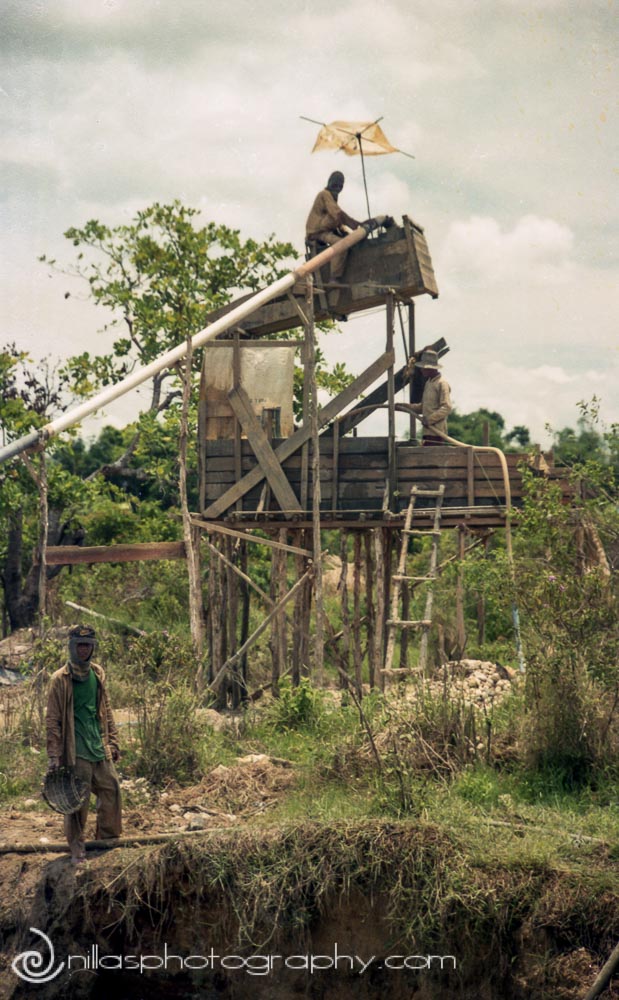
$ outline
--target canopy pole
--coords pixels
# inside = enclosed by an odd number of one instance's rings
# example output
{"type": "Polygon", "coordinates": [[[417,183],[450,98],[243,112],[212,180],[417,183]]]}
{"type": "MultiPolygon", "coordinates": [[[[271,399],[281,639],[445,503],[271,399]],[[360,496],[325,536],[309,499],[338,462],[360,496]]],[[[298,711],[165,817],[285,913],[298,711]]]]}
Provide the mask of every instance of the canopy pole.
{"type": "Polygon", "coordinates": [[[362,171],[368,216],[368,221],[371,217],[371,214],[369,200],[367,182],[365,168],[365,162],[362,144],[362,137],[361,133],[357,133],[357,137],[359,145],[360,156],[361,156],[362,171]]]}

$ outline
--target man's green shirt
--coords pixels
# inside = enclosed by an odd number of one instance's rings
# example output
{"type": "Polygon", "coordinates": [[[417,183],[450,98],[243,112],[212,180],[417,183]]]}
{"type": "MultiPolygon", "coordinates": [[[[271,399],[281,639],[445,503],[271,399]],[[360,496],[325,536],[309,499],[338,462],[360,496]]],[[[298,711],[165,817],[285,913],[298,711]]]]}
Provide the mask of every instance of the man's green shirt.
{"type": "Polygon", "coordinates": [[[91,668],[85,681],[73,681],[76,756],[89,761],[99,761],[105,758],[100,726],[97,714],[97,691],[98,683],[94,672],[91,668]]]}

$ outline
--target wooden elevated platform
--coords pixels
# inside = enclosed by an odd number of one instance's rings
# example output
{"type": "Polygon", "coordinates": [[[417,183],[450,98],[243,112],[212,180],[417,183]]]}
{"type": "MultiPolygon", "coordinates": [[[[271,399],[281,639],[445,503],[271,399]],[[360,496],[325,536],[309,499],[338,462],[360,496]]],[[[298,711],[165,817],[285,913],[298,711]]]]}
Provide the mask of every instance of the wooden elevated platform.
{"type": "MultiPolygon", "coordinates": [[[[454,446],[423,447],[407,442],[395,442],[395,490],[390,503],[386,498],[386,487],[389,477],[389,437],[346,437],[335,441],[332,436],[322,435],[320,441],[321,519],[325,524],[344,520],[350,524],[385,519],[385,508],[390,522],[403,516],[413,483],[425,489],[436,489],[444,483],[445,491],[443,525],[449,527],[465,519],[489,526],[499,526],[504,523],[506,492],[500,460],[497,455],[454,446]]],[[[266,479],[262,478],[225,510],[217,513],[218,518],[269,523],[291,517],[295,521],[310,520],[307,510],[284,511],[270,491],[264,492],[266,479]]],[[[203,478],[204,514],[208,518],[208,508],[235,485],[234,444],[229,441],[206,441],[203,445],[203,478]]],[[[298,451],[281,463],[281,468],[297,500],[303,496],[303,455],[298,451]]],[[[507,454],[512,506],[517,507],[522,504],[523,486],[519,467],[526,458],[520,454],[507,454]]],[[[243,440],[241,448],[241,476],[256,470],[258,462],[249,442],[243,440]]],[[[311,447],[309,443],[310,460],[307,464],[307,496],[312,496],[311,447]]],[[[418,501],[416,517],[433,504],[423,498],[418,501]]],[[[568,482],[562,482],[562,491],[568,499],[571,492],[568,482]]],[[[275,450],[282,442],[272,441],[275,450]]]]}
{"type": "MultiPolygon", "coordinates": [[[[343,287],[338,290],[336,300],[327,305],[324,295],[316,295],[314,320],[318,322],[337,316],[343,317],[385,304],[388,291],[395,291],[398,297],[405,300],[425,294],[438,298],[438,289],[430,255],[423,229],[404,215],[401,226],[395,226],[380,234],[367,238],[350,250],[342,279],[343,287]]],[[[237,327],[245,336],[257,337],[301,327],[302,320],[293,298],[303,310],[305,301],[305,284],[300,282],[292,289],[292,295],[274,299],[259,309],[237,327]]],[[[211,322],[225,315],[251,296],[246,296],[210,314],[207,319],[211,322]]],[[[328,269],[323,267],[321,277],[323,283],[329,282],[328,269]]]]}

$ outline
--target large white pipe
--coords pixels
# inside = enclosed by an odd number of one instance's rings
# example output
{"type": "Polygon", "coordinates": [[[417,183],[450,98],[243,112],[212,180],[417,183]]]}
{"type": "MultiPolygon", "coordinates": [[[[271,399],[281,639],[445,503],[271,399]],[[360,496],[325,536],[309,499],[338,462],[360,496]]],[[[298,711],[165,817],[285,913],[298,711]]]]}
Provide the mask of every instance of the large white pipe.
{"type": "MultiPolygon", "coordinates": [[[[0,449],[0,463],[46,441],[146,381],[166,368],[171,368],[187,354],[187,343],[183,342],[144,367],[139,368],[119,382],[38,429],[17,439],[0,449]]],[[[290,289],[297,280],[314,271],[365,238],[374,225],[370,222],[360,226],[346,237],[268,286],[193,336],[192,343],[194,350],[206,343],[240,322],[272,299],[290,289]]]]}

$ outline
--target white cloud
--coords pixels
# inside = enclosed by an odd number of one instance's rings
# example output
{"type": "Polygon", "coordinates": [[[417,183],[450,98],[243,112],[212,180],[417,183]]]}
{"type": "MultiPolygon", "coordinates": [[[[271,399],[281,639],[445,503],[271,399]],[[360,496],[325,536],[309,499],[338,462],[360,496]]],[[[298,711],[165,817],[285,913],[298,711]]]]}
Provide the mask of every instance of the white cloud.
{"type": "MultiPolygon", "coordinates": [[[[65,301],[63,279],[50,279],[35,257],[46,251],[68,261],[72,252],[61,233],[94,217],[112,225],[128,221],[135,209],[177,197],[203,210],[205,221],[225,222],[259,238],[272,232],[301,248],[305,218],[312,198],[334,168],[344,169],[347,180],[341,203],[354,217],[366,216],[360,161],[335,154],[309,155],[317,127],[300,120],[301,113],[321,120],[378,118],[391,142],[417,157],[387,156],[366,162],[372,213],[408,214],[425,228],[441,295],[438,301],[418,300],[418,341],[425,343],[444,335],[452,349],[447,366],[461,409],[496,408],[514,423],[574,422],[573,402],[602,386],[606,400],[617,399],[619,247],[615,121],[619,83],[612,9],[603,1],[543,0],[497,4],[488,0],[439,0],[422,8],[406,0],[291,3],[287,0],[179,1],[123,0],[86,4],[79,0],[10,0],[0,45],[5,55],[1,105],[5,178],[0,190],[3,323],[4,334],[61,354],[89,347],[104,315],[73,297],[65,301]]],[[[347,361],[356,372],[371,362],[384,345],[384,315],[349,321],[341,336],[324,340],[328,358],[347,361]]]]}
{"type": "Polygon", "coordinates": [[[448,231],[442,253],[442,260],[449,281],[456,285],[473,282],[481,284],[514,283],[552,284],[568,282],[572,273],[571,254],[574,242],[573,232],[551,219],[528,215],[521,218],[511,230],[505,232],[495,218],[475,216],[466,221],[455,221],[448,231]]]}

